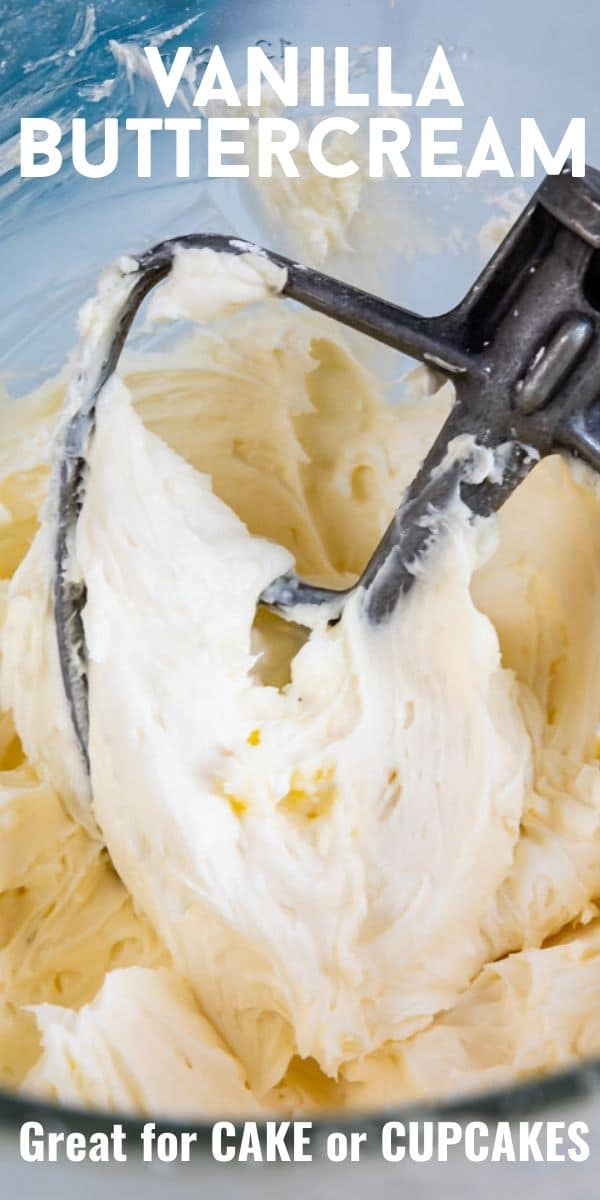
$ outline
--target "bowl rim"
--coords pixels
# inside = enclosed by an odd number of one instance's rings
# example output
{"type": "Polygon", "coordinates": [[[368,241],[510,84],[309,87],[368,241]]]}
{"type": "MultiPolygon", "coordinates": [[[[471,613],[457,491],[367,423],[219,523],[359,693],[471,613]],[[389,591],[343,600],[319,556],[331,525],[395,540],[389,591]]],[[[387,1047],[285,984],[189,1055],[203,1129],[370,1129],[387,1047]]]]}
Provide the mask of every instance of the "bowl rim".
{"type": "MultiPolygon", "coordinates": [[[[155,1124],[156,1132],[194,1133],[194,1150],[210,1157],[212,1132],[217,1121],[227,1120],[235,1127],[235,1138],[247,1123],[254,1122],[259,1132],[266,1129],[267,1122],[310,1122],[316,1145],[319,1137],[324,1141],[329,1133],[357,1129],[379,1135],[388,1120],[400,1120],[406,1127],[409,1122],[433,1122],[434,1127],[447,1120],[464,1124],[478,1120],[488,1125],[525,1119],[563,1103],[574,1103],[600,1090],[600,1055],[547,1074],[530,1078],[518,1083],[485,1090],[471,1091],[446,1098],[386,1105],[382,1108],[361,1110],[329,1110],[323,1113],[307,1111],[291,1116],[282,1112],[238,1115],[225,1113],[204,1118],[176,1116],[150,1112],[140,1115],[97,1108],[86,1108],[45,1100],[26,1092],[14,1092],[5,1087],[0,1088],[0,1135],[31,1121],[40,1122],[45,1132],[54,1131],[91,1133],[110,1132],[116,1124],[122,1125],[128,1144],[128,1159],[138,1156],[141,1149],[141,1132],[147,1121],[155,1124]]],[[[375,1137],[367,1137],[365,1158],[375,1152],[375,1137]]]]}

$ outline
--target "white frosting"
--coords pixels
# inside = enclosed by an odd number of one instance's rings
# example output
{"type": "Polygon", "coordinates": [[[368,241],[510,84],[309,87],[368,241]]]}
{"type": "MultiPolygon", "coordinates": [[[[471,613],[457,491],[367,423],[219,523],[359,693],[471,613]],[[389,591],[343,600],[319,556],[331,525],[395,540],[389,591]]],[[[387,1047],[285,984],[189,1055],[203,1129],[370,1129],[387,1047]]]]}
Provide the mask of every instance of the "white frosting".
{"type": "MultiPolygon", "coordinates": [[[[447,514],[444,534],[390,620],[376,630],[367,622],[357,593],[334,628],[317,611],[304,635],[256,612],[261,590],[293,563],[318,581],[342,587],[360,570],[444,413],[448,398],[424,397],[393,415],[374,398],[372,383],[320,319],[286,313],[279,301],[269,316],[234,319],[230,334],[210,334],[177,356],[132,361],[128,386],[115,377],[100,396],[86,497],[74,544],[74,568],[86,581],[93,816],[126,889],[154,926],[175,964],[172,989],[128,970],[79,1015],[44,1008],[38,1019],[46,1049],[28,1084],[92,1102],[162,1110],[161,1077],[182,1060],[168,1040],[143,1084],[143,1100],[127,1097],[102,1058],[109,1024],[130,1011],[138,984],[153,991],[147,1021],[186,983],[238,1061],[229,1058],[221,1093],[184,1092],[191,1109],[233,1109],[237,1086],[263,1104],[297,1110],[431,1095],[486,1079],[485,1038],[495,1012],[487,980],[500,979],[504,998],[519,979],[519,1003],[501,1002],[506,1054],[499,1045],[491,1081],[554,1065],[580,1052],[573,1022],[582,1020],[577,981],[596,969],[585,948],[592,933],[573,930],[571,950],[540,948],[600,893],[600,792],[593,750],[600,672],[587,632],[598,622],[599,502],[586,477],[573,478],[559,461],[543,463],[511,500],[496,522],[473,523],[457,498],[447,514]],[[531,1033],[545,1002],[544,980],[557,968],[569,981],[546,1002],[557,1035],[546,1055],[531,1033]],[[302,1073],[298,1058],[315,1060],[302,1073]]],[[[12,583],[4,625],[2,684],[29,758],[61,794],[87,804],[69,767],[75,748],[64,710],[48,599],[52,508],[12,583]]],[[[208,252],[179,254],[163,315],[203,315],[212,283],[222,313],[283,281],[248,278],[249,261],[236,257],[222,274],[208,252]]],[[[503,461],[466,441],[449,451],[470,458],[479,477],[498,473],[503,461]]],[[[600,1045],[592,1021],[581,1046],[587,1053],[600,1045]]],[[[126,1019],[119,1052],[134,1056],[126,1019]]]]}
{"type": "Polygon", "coordinates": [[[208,248],[200,249],[189,248],[175,253],[172,267],[163,285],[151,294],[147,317],[149,323],[181,319],[205,322],[232,313],[238,309],[265,299],[269,293],[276,294],[282,290],[286,279],[286,272],[266,258],[256,254],[244,254],[218,253],[208,248]]]}
{"type": "Polygon", "coordinates": [[[84,617],[90,664],[90,750],[95,813],[120,875],[142,908],[152,916],[183,974],[192,981],[206,1010],[264,1087],[277,1082],[293,1052],[314,1057],[329,1074],[344,1060],[421,1025],[453,1000],[481,964],[472,945],[494,892],[509,868],[519,825],[529,761],[511,676],[501,673],[495,632],[472,604],[467,587],[477,558],[476,537],[462,513],[427,586],[418,586],[388,625],[375,631],[364,619],[357,594],[334,629],[318,625],[292,663],[292,683],[281,693],[252,681],[251,629],[261,589],[291,564],[287,552],[250,534],[194,471],[145,429],[117,383],[104,394],[90,458],[90,482],[77,536],[77,559],[89,592],[84,617]],[[108,508],[120,519],[105,522],[108,508]]]}
{"type": "Polygon", "coordinates": [[[441,1070],[444,1074],[444,1095],[470,1094],[487,1089],[492,1089],[572,1065],[583,1057],[597,1055],[600,1044],[600,922],[596,919],[587,928],[571,931],[556,945],[522,951],[486,965],[450,1012],[444,1013],[426,1030],[401,1043],[389,1044],[368,1059],[343,1067],[343,1106],[358,1108],[380,1107],[396,1099],[408,1100],[434,1096],[440,1091],[441,1070]]]}
{"type": "Polygon", "coordinates": [[[132,967],[109,973],[95,1000],[78,1011],[46,1005],[34,1008],[43,1046],[43,1057],[27,1078],[26,1090],[63,1104],[132,1113],[161,1114],[174,1119],[198,1114],[215,1115],[224,1110],[240,1116],[260,1111],[245,1082],[243,1070],[199,1011],[190,987],[171,970],[132,967]]]}

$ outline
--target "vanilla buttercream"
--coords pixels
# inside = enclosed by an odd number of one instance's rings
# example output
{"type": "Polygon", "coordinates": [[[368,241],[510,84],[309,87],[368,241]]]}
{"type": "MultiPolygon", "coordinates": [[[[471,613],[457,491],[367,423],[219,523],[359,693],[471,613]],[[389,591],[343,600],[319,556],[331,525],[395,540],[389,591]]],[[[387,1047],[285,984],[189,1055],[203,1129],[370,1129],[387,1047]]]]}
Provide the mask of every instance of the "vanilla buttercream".
{"type": "MultiPolygon", "coordinates": [[[[594,736],[600,697],[594,650],[599,580],[599,502],[590,480],[556,458],[540,464],[494,522],[474,524],[457,497],[449,515],[447,532],[387,625],[371,629],[355,595],[335,628],[316,614],[310,628],[288,626],[256,609],[260,590],[292,564],[316,581],[342,587],[359,573],[449,404],[447,390],[390,408],[330,322],[269,302],[262,313],[242,314],[189,340],[175,355],[133,356],[100,397],[87,492],[74,547],[76,566],[88,586],[84,619],[89,653],[91,802],[96,841],[78,828],[83,844],[108,847],[124,902],[129,892],[189,999],[237,1058],[236,1077],[254,1103],[292,1109],[383,1102],[517,1078],[599,1049],[595,1022],[578,1038],[584,995],[595,995],[594,927],[579,926],[600,890],[600,804],[594,736]],[[484,1041],[497,989],[503,1020],[489,1073],[484,1041]],[[552,1047],[531,1035],[541,1012],[553,1025],[552,1047]],[[548,993],[543,979],[564,970],[565,986],[548,993]],[[523,1001],[503,1002],[515,979],[523,1001]],[[570,941],[548,945],[568,925],[570,941]]],[[[41,786],[64,794],[63,773],[74,748],[68,722],[57,721],[61,698],[49,602],[53,517],[51,498],[34,542],[10,584],[3,637],[2,691],[41,786]],[[52,713],[38,697],[55,696],[52,713]]],[[[119,1089],[94,1092],[96,1051],[109,1010],[121,1012],[122,994],[109,975],[96,1004],[99,982],[64,1008],[87,1004],[81,1021],[44,1003],[27,1062],[34,1065],[26,1086],[48,1089],[59,1070],[56,1046],[77,1064],[77,1098],[115,1104],[119,1089]]],[[[176,275],[161,315],[205,316],[208,274],[181,262],[186,287],[177,301],[176,275]],[[193,312],[194,278],[204,307],[193,312]]],[[[237,308],[242,286],[231,267],[219,281],[221,307],[237,308]]],[[[25,437],[15,440],[4,470],[14,496],[25,437]]],[[[143,1111],[159,1109],[158,1071],[144,1091],[143,1111]]],[[[136,963],[157,971],[141,947],[125,986],[133,1004],[136,963]]],[[[189,1111],[211,1110],[207,1094],[185,1092],[189,1111]]],[[[14,503],[7,522],[31,532],[14,503]]],[[[31,1029],[37,997],[20,1000],[31,1029]]],[[[224,1073],[222,1104],[231,1108],[230,1071],[224,1073]]]]}

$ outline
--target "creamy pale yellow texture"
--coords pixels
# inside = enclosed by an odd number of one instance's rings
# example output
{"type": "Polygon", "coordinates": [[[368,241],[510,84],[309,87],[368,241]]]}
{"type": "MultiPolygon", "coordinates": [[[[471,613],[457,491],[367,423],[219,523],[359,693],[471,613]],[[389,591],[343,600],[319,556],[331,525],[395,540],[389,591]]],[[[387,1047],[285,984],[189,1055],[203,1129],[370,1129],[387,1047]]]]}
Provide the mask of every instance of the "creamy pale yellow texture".
{"type": "MultiPolygon", "coordinates": [[[[472,528],[459,505],[438,555],[384,632],[366,631],[355,604],[335,629],[299,630],[255,609],[259,589],[294,558],[299,573],[339,587],[360,572],[449,405],[448,389],[389,408],[377,380],[362,368],[333,324],[274,302],[193,337],[175,353],[129,357],[123,370],[128,390],[116,382],[103,396],[76,555],[89,587],[86,629],[90,651],[92,780],[99,841],[67,816],[52,785],[62,729],[50,755],[35,688],[51,679],[39,581],[48,573],[48,525],[11,586],[3,639],[3,696],[13,706],[32,761],[24,761],[5,714],[2,786],[2,924],[0,1062],[4,1079],[64,1100],[153,1112],[170,1106],[189,1113],[372,1105],[517,1079],[599,1050],[600,945],[594,900],[600,893],[600,789],[594,746],[600,698],[600,504],[590,480],[556,458],[542,463],[504,508],[497,527],[472,528]],[[135,1012],[156,1044],[156,1055],[138,1055],[135,1012]],[[126,886],[113,872],[103,839],[126,886]]],[[[62,389],[57,385],[30,399],[15,419],[7,408],[1,488],[0,562],[8,579],[30,543],[47,473],[49,441],[62,389]]]]}
{"type": "Polygon", "coordinates": [[[27,1087],[66,1102],[122,1111],[153,1111],[176,1118],[194,1112],[215,1115],[224,1112],[256,1114],[260,1110],[246,1083],[243,1068],[229,1052],[199,1009],[189,985],[167,967],[151,969],[136,966],[110,972],[96,998],[77,1012],[71,1008],[39,1005],[34,1008],[45,1054],[28,1076],[27,1087]]]}

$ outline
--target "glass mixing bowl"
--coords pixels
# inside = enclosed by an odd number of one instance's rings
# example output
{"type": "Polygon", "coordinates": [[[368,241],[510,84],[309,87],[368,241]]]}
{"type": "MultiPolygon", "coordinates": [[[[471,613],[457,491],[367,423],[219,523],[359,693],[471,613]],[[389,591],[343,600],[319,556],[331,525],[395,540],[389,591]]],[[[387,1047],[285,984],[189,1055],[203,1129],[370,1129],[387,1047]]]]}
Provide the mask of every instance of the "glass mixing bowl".
{"type": "MultiPolygon", "coordinates": [[[[247,180],[204,179],[198,169],[190,180],[174,180],[172,150],[155,153],[152,180],[136,179],[132,138],[122,140],[119,170],[104,180],[81,179],[67,162],[58,176],[27,181],[19,178],[17,131],[21,115],[52,115],[64,125],[77,114],[93,124],[108,115],[151,115],[162,111],[155,86],[144,75],[139,48],[153,39],[170,52],[190,43],[199,58],[218,42],[236,73],[247,45],[260,44],[277,59],[286,40],[299,46],[344,44],[352,48],[357,79],[373,79],[373,45],[392,45],[401,89],[417,89],[436,45],[443,42],[464,96],[464,143],[471,146],[487,115],[493,113],[512,160],[517,161],[520,116],[536,116],[549,142],[557,144],[570,114],[588,118],[588,162],[600,164],[600,124],[597,91],[597,47],[600,42],[600,8],[589,0],[483,3],[479,0],[329,0],[327,5],[289,0],[112,0],[19,0],[0,2],[0,77],[4,85],[0,123],[0,225],[4,274],[0,290],[0,368],[14,401],[60,366],[75,339],[75,314],[105,264],[122,253],[139,250],[167,236],[202,230],[233,233],[301,257],[302,250],[286,227],[274,228],[247,180]]],[[[215,1164],[209,1150],[210,1125],[198,1125],[199,1144],[191,1165],[149,1167],[133,1152],[125,1166],[25,1166],[18,1156],[16,1129],[26,1119],[41,1119],[47,1128],[97,1130],[109,1127],[112,1117],[44,1106],[10,1094],[0,1095],[0,1168],[6,1195],[19,1188],[25,1196],[67,1196],[83,1187],[91,1198],[113,1187],[123,1196],[210,1196],[301,1195],[310,1187],[326,1197],[385,1196],[399,1187],[412,1196],[474,1196],[482,1191],[524,1195],[533,1185],[552,1198],[570,1188],[577,1197],[595,1196],[594,1153],[600,1151],[600,1063],[591,1062],[556,1075],[491,1094],[425,1108],[314,1121],[314,1166],[262,1167],[215,1164]],[[447,1164],[384,1163],[378,1150],[381,1125],[390,1118],[468,1120],[584,1120],[590,1127],[591,1156],[585,1164],[488,1163],[485,1168],[466,1162],[461,1151],[451,1152],[447,1164]],[[327,1130],[351,1127],[369,1132],[361,1164],[328,1164],[322,1151],[327,1130]]],[[[355,219],[353,238],[362,253],[332,255],[327,269],[428,314],[449,308],[464,292],[492,248],[485,230],[516,212],[535,185],[483,176],[480,180],[403,180],[387,190],[385,221],[374,230],[360,213],[355,219]]],[[[387,357],[382,366],[396,379],[400,368],[387,357]]],[[[124,1121],[132,1145],[140,1126],[124,1121]]]]}

